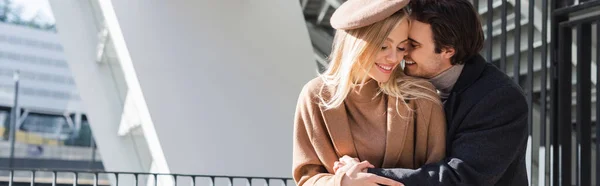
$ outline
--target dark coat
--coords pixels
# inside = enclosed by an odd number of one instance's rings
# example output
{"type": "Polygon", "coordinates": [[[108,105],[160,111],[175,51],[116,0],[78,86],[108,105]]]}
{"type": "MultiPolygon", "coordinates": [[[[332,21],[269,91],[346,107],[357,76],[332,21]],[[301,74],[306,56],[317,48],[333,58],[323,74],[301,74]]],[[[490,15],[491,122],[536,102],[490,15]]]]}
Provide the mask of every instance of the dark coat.
{"type": "Polygon", "coordinates": [[[416,170],[395,168],[389,169],[369,169],[368,172],[393,179],[403,183],[408,186],[425,185],[480,185],[484,186],[497,185],[528,185],[528,181],[525,160],[527,137],[528,106],[522,89],[505,74],[491,64],[488,63],[478,54],[467,61],[448,99],[444,104],[447,124],[446,153],[446,158],[439,162],[425,165],[416,170]]]}

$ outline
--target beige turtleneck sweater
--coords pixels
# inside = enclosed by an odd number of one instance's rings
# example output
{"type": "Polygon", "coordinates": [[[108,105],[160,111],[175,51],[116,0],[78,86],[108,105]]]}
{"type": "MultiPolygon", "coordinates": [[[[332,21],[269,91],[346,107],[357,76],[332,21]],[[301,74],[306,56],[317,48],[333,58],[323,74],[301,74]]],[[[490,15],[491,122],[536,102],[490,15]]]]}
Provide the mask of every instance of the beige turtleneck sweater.
{"type": "Polygon", "coordinates": [[[373,80],[369,80],[360,90],[360,92],[354,91],[350,92],[347,99],[344,101],[349,118],[351,133],[355,144],[359,159],[363,160],[367,160],[372,164],[376,166],[381,166],[383,159],[383,155],[385,152],[386,140],[386,122],[387,112],[386,108],[387,102],[387,97],[384,97],[382,93],[378,95],[379,87],[377,81],[373,80]]]}
{"type": "Polygon", "coordinates": [[[443,102],[448,98],[453,88],[461,73],[464,66],[463,64],[456,64],[458,65],[454,65],[445,71],[435,77],[434,77],[428,80],[436,87],[436,88],[443,102]]]}

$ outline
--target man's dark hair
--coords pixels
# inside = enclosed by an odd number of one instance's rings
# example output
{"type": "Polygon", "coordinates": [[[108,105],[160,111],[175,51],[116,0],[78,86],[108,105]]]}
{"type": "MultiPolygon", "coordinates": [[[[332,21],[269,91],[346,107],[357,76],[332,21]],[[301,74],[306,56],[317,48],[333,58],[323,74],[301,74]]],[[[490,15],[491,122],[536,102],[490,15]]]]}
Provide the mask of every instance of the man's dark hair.
{"type": "Polygon", "coordinates": [[[430,24],[433,35],[433,39],[435,46],[435,52],[440,53],[442,48],[450,47],[455,49],[455,53],[451,60],[451,64],[462,64],[466,59],[479,53],[483,47],[484,40],[484,36],[479,16],[472,4],[467,0],[411,0],[410,4],[411,14],[411,18],[420,22],[430,24]]]}

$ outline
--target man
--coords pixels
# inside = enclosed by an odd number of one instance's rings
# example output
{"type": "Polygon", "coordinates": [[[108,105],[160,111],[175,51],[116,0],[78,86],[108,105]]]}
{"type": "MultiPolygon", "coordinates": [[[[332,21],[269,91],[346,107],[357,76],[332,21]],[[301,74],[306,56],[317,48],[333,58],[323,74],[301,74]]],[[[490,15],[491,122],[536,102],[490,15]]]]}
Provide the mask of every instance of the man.
{"type": "MultiPolygon", "coordinates": [[[[411,10],[411,29],[409,35],[412,45],[410,52],[405,58],[406,62],[404,71],[407,75],[429,79],[439,91],[444,105],[447,123],[446,158],[440,162],[425,165],[416,170],[395,168],[370,168],[367,172],[393,179],[408,185],[528,185],[525,160],[528,108],[524,95],[520,87],[505,74],[483,59],[478,53],[482,49],[484,38],[477,12],[468,0],[412,0],[410,4],[411,10]]],[[[343,158],[339,161],[346,161],[353,158],[343,158]]]]}

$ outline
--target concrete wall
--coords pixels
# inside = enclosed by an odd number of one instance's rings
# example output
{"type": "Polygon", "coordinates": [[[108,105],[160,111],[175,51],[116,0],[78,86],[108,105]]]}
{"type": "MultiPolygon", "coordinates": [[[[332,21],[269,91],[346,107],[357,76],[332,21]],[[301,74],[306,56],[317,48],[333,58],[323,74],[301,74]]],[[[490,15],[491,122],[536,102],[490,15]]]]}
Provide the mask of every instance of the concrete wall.
{"type": "Polygon", "coordinates": [[[252,1],[228,0],[194,1],[176,0],[172,1],[146,0],[112,1],[114,10],[153,123],[170,171],[188,173],[263,176],[291,176],[291,144],[293,117],[297,96],[304,83],[315,76],[315,67],[307,31],[298,2],[274,0],[252,1]]]}
{"type": "Polygon", "coordinates": [[[122,117],[125,99],[128,90],[122,79],[122,71],[118,62],[107,60],[102,63],[96,63],[96,48],[98,41],[98,29],[94,6],[89,1],[69,0],[49,0],[56,19],[58,34],[64,49],[67,61],[71,69],[90,121],[91,128],[103,159],[106,170],[113,171],[146,171],[150,170],[151,158],[144,137],[140,135],[130,135],[122,136],[118,135],[118,131],[122,117]]]}
{"type": "MultiPolygon", "coordinates": [[[[291,177],[292,131],[294,112],[298,94],[304,84],[316,75],[316,68],[308,35],[299,3],[295,1],[267,0],[256,1],[224,0],[191,1],[183,0],[131,0],[125,1],[113,0],[100,3],[116,49],[117,57],[121,65],[128,92],[136,105],[145,137],[153,162],[153,171],[202,174],[291,177]]],[[[84,85],[88,83],[108,81],[112,77],[99,69],[103,65],[95,64],[91,58],[95,46],[94,23],[91,18],[79,18],[86,11],[72,8],[73,4],[84,4],[79,1],[51,0],[55,16],[61,38],[66,42],[65,47],[71,63],[79,67],[72,67],[84,102],[88,107],[92,126],[102,152],[115,153],[122,149],[105,150],[120,141],[113,139],[116,132],[112,126],[123,106],[111,105],[120,95],[105,95],[101,92],[110,92],[107,87],[84,85]]],[[[106,169],[123,168],[116,165],[118,157],[103,155],[106,169]]]]}

